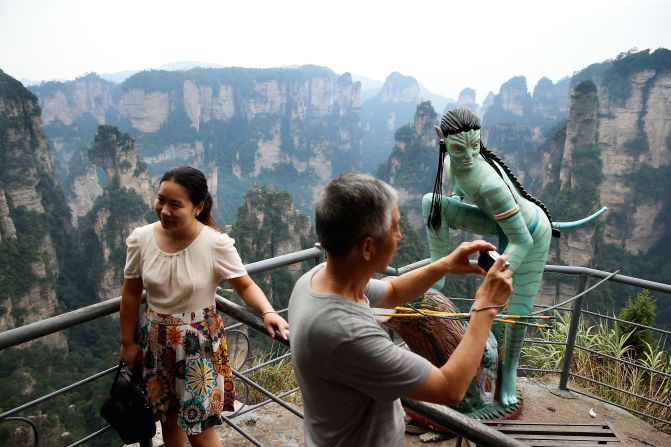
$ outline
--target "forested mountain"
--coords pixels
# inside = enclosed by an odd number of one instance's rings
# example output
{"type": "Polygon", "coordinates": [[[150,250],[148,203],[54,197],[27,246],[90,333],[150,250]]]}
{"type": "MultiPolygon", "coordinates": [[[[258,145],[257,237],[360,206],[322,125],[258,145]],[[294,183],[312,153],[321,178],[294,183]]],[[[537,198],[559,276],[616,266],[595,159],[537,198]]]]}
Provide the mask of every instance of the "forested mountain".
{"type": "MultiPolygon", "coordinates": [[[[295,209],[291,195],[286,192],[280,192],[273,186],[251,188],[245,195],[243,204],[239,207],[235,223],[230,234],[235,239],[237,248],[245,264],[294,252],[314,246],[316,239],[308,216],[295,209]]],[[[295,264],[285,268],[255,276],[255,280],[264,291],[276,309],[286,308],[294,282],[302,272],[301,264],[295,264]]]]}
{"type": "Polygon", "coordinates": [[[411,121],[416,108],[420,100],[420,86],[415,78],[402,75],[397,72],[393,72],[387,78],[380,92],[373,97],[363,102],[361,109],[361,118],[363,133],[363,170],[372,172],[388,157],[390,150],[394,143],[394,134],[395,130],[411,121]]]}
{"type": "Polygon", "coordinates": [[[147,165],[149,174],[154,178],[173,165],[190,164],[204,171],[210,180],[219,220],[228,223],[232,222],[243,195],[251,186],[272,184],[292,192],[298,209],[310,210],[314,194],[333,174],[362,169],[359,82],[353,82],[349,74],[337,75],[327,68],[306,66],[286,69],[256,69],[234,68],[212,69],[197,68],[187,71],[148,71],[137,73],[118,85],[106,81],[95,75],[89,75],[70,82],[50,82],[30,88],[40,98],[46,135],[53,141],[59,176],[66,187],[66,193],[84,209],[91,207],[90,189],[73,177],[86,173],[84,180],[102,184],[81,154],[82,147],[92,140],[99,124],[112,125],[135,139],[142,159],[147,165]]]}
{"type": "MultiPolygon", "coordinates": [[[[39,320],[54,313],[58,306],[57,291],[60,287],[67,287],[67,278],[71,277],[70,272],[60,275],[61,269],[69,253],[70,242],[67,238],[70,216],[62,191],[56,184],[53,174],[52,163],[41,124],[40,111],[37,98],[14,79],[0,71],[0,331],[39,320]]],[[[61,348],[65,347],[63,338],[57,335],[48,338],[48,343],[61,348]]]]}
{"type": "MultiPolygon", "coordinates": [[[[0,71],[0,303],[0,327],[2,331],[95,303],[99,294],[105,298],[105,272],[109,264],[122,264],[125,257],[123,222],[133,213],[134,207],[126,199],[129,193],[115,182],[98,197],[91,211],[80,218],[78,229],[73,226],[70,211],[62,188],[55,178],[51,158],[51,150],[43,132],[37,98],[17,81],[0,71]]],[[[104,318],[3,351],[0,356],[0,407],[9,409],[107,368],[118,360],[118,324],[110,318],[104,318]]],[[[101,381],[79,389],[77,393],[59,397],[30,410],[43,438],[72,442],[102,425],[97,409],[110,384],[101,381]]],[[[13,430],[11,423],[0,426],[0,445],[24,445],[30,437],[26,430],[13,430]]],[[[107,150],[110,136],[119,136],[118,131],[96,140],[93,148],[101,158],[107,150]]],[[[120,280],[117,275],[113,289],[114,296],[118,296],[120,280]]],[[[103,436],[98,445],[108,445],[111,438],[103,436]]],[[[146,204],[141,200],[141,216],[146,212],[146,204]]],[[[126,152],[133,146],[124,145],[126,152]]]]}

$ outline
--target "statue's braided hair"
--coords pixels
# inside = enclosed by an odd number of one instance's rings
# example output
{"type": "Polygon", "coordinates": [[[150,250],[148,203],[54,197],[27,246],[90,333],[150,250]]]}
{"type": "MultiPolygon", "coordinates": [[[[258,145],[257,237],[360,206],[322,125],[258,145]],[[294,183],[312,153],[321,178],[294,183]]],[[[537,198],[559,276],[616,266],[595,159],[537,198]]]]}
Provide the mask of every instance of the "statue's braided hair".
{"type": "Polygon", "coordinates": [[[483,159],[493,166],[498,173],[501,174],[494,164],[495,161],[500,166],[511,180],[520,194],[526,199],[538,205],[552,223],[552,218],[550,212],[543,202],[533,196],[525,189],[509,167],[502,159],[489,149],[485,147],[481,140],[480,145],[480,152],[483,159]]]}
{"type": "MultiPolygon", "coordinates": [[[[442,182],[443,160],[447,151],[444,140],[448,136],[471,130],[479,130],[481,126],[479,118],[472,112],[465,108],[458,108],[446,112],[441,119],[440,126],[435,129],[441,139],[438,171],[435,180],[431,207],[427,221],[428,227],[437,230],[441,225],[441,208],[440,195],[442,195],[442,182]]],[[[511,180],[518,191],[523,197],[539,206],[552,223],[551,214],[545,205],[538,199],[534,197],[525,189],[509,167],[502,159],[484,145],[480,139],[480,153],[483,159],[503,178],[499,166],[511,180]]]]}

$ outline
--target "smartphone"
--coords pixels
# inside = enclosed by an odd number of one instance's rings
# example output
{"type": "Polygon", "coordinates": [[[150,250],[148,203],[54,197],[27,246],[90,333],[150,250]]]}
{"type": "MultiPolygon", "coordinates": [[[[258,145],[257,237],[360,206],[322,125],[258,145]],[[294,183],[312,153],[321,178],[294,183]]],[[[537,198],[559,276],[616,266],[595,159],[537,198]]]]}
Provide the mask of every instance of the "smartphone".
{"type": "MultiPolygon", "coordinates": [[[[477,261],[478,265],[486,271],[488,271],[498,258],[501,255],[495,251],[481,251],[477,261]]],[[[506,262],[506,268],[510,265],[506,262]]]]}

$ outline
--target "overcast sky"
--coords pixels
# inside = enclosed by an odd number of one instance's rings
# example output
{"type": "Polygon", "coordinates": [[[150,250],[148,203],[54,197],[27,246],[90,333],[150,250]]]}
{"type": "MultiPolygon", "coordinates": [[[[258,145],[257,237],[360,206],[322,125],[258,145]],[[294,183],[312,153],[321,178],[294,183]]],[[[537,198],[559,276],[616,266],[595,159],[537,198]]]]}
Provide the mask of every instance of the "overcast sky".
{"type": "Polygon", "coordinates": [[[73,79],[88,72],[106,73],[153,68],[178,61],[199,61],[234,66],[267,68],[288,65],[314,64],[328,67],[338,73],[349,72],[382,81],[393,71],[412,76],[432,91],[455,99],[464,87],[476,88],[479,103],[490,90],[498,93],[501,84],[514,76],[525,75],[529,91],[543,75],[555,82],[595,62],[601,62],[633,48],[641,49],[671,48],[671,0],[573,0],[545,1],[388,0],[384,2],[340,0],[327,2],[316,0],[192,0],[188,1],[120,0],[105,2],[97,0],[0,0],[0,69],[20,80],[73,79]]]}

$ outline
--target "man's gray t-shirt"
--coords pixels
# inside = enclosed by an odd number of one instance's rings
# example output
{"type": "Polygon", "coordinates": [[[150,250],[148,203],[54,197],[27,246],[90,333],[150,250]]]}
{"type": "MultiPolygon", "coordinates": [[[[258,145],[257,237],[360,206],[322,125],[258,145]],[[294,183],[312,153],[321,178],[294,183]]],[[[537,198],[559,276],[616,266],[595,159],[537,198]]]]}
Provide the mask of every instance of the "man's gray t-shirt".
{"type": "MultiPolygon", "coordinates": [[[[338,296],[314,293],[309,283],[321,265],[303,275],[296,283],[289,304],[290,338],[293,364],[301,391],[304,405],[304,434],[306,446],[402,446],[404,442],[404,419],[399,397],[417,388],[426,378],[431,369],[429,361],[407,350],[397,347],[375,320],[369,307],[338,296]]],[[[380,280],[371,280],[365,292],[372,306],[384,295],[387,286],[380,280]]]]}

